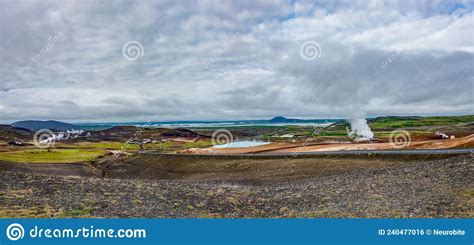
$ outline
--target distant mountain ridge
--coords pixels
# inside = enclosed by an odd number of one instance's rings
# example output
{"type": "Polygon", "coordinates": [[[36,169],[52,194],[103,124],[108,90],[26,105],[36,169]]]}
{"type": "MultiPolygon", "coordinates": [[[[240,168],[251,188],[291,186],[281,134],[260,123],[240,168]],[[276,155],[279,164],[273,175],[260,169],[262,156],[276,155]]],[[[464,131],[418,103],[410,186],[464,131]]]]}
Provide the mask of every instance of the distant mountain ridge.
{"type": "Polygon", "coordinates": [[[31,120],[27,120],[23,121],[19,121],[12,124],[10,125],[17,128],[24,128],[32,131],[36,131],[42,129],[49,129],[55,131],[64,131],[73,129],[76,130],[80,129],[80,127],[75,125],[63,122],[52,120],[45,121],[31,120]]]}
{"type": "Polygon", "coordinates": [[[308,122],[312,122],[315,120],[312,120],[296,119],[281,117],[283,116],[278,116],[271,119],[270,122],[277,123],[301,123],[308,122]]]}

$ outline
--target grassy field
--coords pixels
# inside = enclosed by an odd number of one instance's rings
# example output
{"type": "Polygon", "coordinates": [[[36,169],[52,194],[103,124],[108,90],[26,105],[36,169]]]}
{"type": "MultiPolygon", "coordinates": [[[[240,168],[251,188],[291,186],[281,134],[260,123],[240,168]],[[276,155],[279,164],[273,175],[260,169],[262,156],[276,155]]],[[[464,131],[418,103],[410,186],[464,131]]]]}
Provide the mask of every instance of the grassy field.
{"type": "Polygon", "coordinates": [[[73,145],[65,145],[62,147],[70,148],[91,149],[98,149],[119,150],[137,150],[139,149],[139,145],[135,144],[127,144],[120,142],[105,141],[101,142],[81,142],[77,144],[73,145]]]}
{"type": "MultiPolygon", "coordinates": [[[[129,144],[117,141],[105,141],[95,142],[91,141],[75,142],[56,142],[50,151],[35,148],[32,144],[20,148],[13,146],[8,146],[6,141],[0,143],[0,160],[20,162],[45,163],[64,163],[88,161],[104,154],[108,150],[118,150],[132,152],[140,151],[140,146],[136,144],[129,144]]],[[[308,142],[318,143],[329,141],[350,141],[347,132],[350,126],[346,121],[341,121],[332,126],[324,128],[308,126],[282,125],[260,126],[224,127],[232,132],[234,140],[245,140],[249,139],[264,140],[276,142],[308,142]],[[288,138],[280,136],[287,134],[294,136],[288,138]]],[[[375,135],[376,139],[385,143],[394,129],[406,129],[415,140],[426,140],[433,135],[436,127],[445,127],[452,128],[454,132],[449,132],[457,137],[468,135],[474,124],[474,114],[465,116],[410,117],[381,117],[368,119],[369,124],[375,135]],[[457,131],[461,136],[456,135],[457,131]]],[[[186,142],[172,141],[151,143],[142,145],[145,150],[153,150],[165,153],[172,153],[191,148],[201,148],[213,146],[209,138],[208,139],[195,142],[186,142]]],[[[210,136],[216,128],[195,128],[194,131],[210,136]]]]}
{"type": "Polygon", "coordinates": [[[30,150],[25,150],[6,152],[0,152],[0,160],[6,161],[17,162],[40,163],[71,163],[89,161],[94,159],[105,154],[105,150],[95,149],[52,149],[48,150],[44,149],[34,149],[30,150]]]}
{"type": "Polygon", "coordinates": [[[209,147],[213,145],[211,141],[200,141],[196,142],[192,142],[186,143],[182,146],[187,149],[188,148],[202,148],[209,147]]]}
{"type": "MultiPolygon", "coordinates": [[[[448,116],[426,117],[382,117],[369,119],[368,124],[377,137],[387,137],[393,129],[410,128],[410,133],[421,135],[433,134],[427,127],[450,126],[473,124],[474,122],[474,115],[468,115],[466,116],[448,116]]],[[[271,126],[274,132],[266,133],[262,134],[262,138],[267,139],[273,139],[279,135],[288,134],[305,137],[326,137],[324,136],[347,138],[347,129],[351,130],[348,122],[342,121],[337,123],[335,127],[329,127],[321,130],[317,127],[303,127],[287,125],[283,126],[271,126]]],[[[260,127],[259,130],[265,129],[264,127],[260,127]]]]}
{"type": "Polygon", "coordinates": [[[469,115],[467,116],[453,116],[431,117],[423,117],[403,118],[391,117],[377,118],[376,120],[369,122],[369,126],[374,130],[380,129],[395,128],[420,127],[425,127],[444,126],[470,123],[474,123],[474,115],[469,115]]]}
{"type": "MultiPolygon", "coordinates": [[[[140,148],[138,144],[129,144],[121,142],[107,141],[103,141],[99,142],[82,142],[75,144],[59,144],[55,147],[74,149],[97,149],[112,150],[135,151],[139,150],[140,148]]],[[[163,142],[159,143],[152,143],[144,144],[144,149],[162,150],[167,149],[173,147],[173,142],[163,142]]]]}

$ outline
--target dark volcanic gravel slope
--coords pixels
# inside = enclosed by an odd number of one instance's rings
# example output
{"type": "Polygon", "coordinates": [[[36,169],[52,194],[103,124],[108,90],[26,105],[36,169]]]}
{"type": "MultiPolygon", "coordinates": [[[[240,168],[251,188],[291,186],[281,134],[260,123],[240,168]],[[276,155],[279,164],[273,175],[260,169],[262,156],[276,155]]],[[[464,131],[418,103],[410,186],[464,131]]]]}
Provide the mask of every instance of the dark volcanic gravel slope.
{"type": "Polygon", "coordinates": [[[61,177],[12,173],[4,171],[0,172],[0,215],[9,217],[13,216],[56,217],[70,216],[95,217],[474,217],[474,163],[472,155],[467,155],[439,160],[420,161],[413,164],[379,169],[357,170],[353,172],[308,179],[278,183],[274,181],[269,184],[205,182],[193,183],[180,181],[128,180],[71,177],[61,177]]]}

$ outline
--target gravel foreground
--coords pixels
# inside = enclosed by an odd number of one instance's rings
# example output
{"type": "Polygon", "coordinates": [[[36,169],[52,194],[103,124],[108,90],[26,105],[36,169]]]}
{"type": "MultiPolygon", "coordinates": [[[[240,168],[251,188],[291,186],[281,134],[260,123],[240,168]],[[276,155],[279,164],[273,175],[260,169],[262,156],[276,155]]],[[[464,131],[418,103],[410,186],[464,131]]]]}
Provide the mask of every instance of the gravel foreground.
{"type": "Polygon", "coordinates": [[[240,217],[435,217],[474,217],[474,158],[472,154],[437,160],[427,160],[408,165],[356,171],[328,176],[283,182],[274,181],[266,183],[191,182],[181,181],[110,179],[51,176],[15,173],[4,171],[0,171],[0,217],[225,217],[229,218],[240,217]]]}

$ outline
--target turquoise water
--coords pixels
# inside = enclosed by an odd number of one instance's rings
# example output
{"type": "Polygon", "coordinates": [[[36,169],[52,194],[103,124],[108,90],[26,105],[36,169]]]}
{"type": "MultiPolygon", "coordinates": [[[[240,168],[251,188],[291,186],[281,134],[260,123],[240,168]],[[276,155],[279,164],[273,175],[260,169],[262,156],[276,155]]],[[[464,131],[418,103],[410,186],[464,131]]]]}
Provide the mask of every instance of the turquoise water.
{"type": "Polygon", "coordinates": [[[249,141],[235,141],[237,142],[226,143],[228,144],[217,145],[213,147],[218,148],[233,148],[250,147],[264,145],[269,144],[272,142],[267,142],[249,141]]]}
{"type": "Polygon", "coordinates": [[[216,127],[223,128],[227,127],[250,126],[284,126],[288,125],[307,126],[327,126],[340,120],[336,119],[316,119],[314,120],[308,120],[304,122],[288,122],[286,123],[272,122],[268,120],[254,120],[232,121],[197,121],[153,122],[118,122],[114,123],[110,122],[109,123],[105,122],[101,123],[100,122],[92,123],[74,123],[79,127],[84,130],[101,130],[113,127],[114,126],[134,126],[150,128],[164,127],[165,128],[199,128],[216,127]]]}

